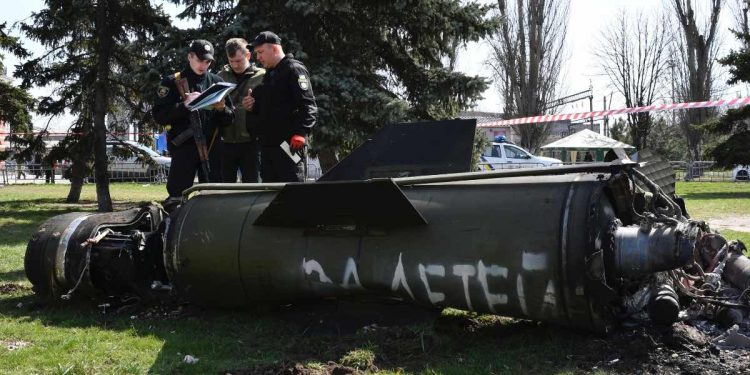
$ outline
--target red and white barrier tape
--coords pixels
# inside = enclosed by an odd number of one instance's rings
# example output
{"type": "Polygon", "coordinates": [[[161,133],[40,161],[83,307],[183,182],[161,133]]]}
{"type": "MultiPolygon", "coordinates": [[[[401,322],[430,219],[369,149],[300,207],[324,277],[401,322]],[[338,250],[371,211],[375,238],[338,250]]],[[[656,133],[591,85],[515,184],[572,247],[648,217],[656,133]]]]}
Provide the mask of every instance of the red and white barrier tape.
{"type": "MultiPolygon", "coordinates": [[[[160,133],[149,133],[127,132],[109,132],[108,135],[120,136],[129,135],[152,136],[159,136],[160,133]]],[[[14,135],[21,136],[32,135],[36,136],[43,132],[0,132],[0,136],[5,136],[14,135]]],[[[46,132],[45,136],[54,136],[77,135],[82,135],[87,134],[82,132],[46,132]]]]}
{"type": "MultiPolygon", "coordinates": [[[[681,109],[685,109],[704,108],[726,106],[742,106],[750,104],[750,97],[746,97],[727,100],[723,99],[710,101],[678,103],[625,108],[611,110],[573,113],[553,115],[541,115],[537,116],[494,121],[478,124],[476,128],[483,128],[502,127],[514,125],[539,123],[552,122],[564,120],[575,120],[624,114],[681,109]]],[[[117,135],[126,135],[130,134],[147,135],[158,135],[158,133],[137,133],[119,132],[110,134],[117,135]]],[[[35,136],[39,132],[29,133],[8,133],[0,132],[0,136],[4,136],[12,134],[21,135],[34,134],[35,136]]],[[[62,135],[73,134],[80,135],[83,133],[53,133],[51,132],[47,135],[62,135]]]]}
{"type": "Polygon", "coordinates": [[[625,108],[610,110],[552,115],[543,115],[537,116],[494,121],[476,125],[479,128],[484,128],[501,127],[513,125],[528,124],[550,122],[565,120],[574,120],[623,114],[681,109],[703,108],[725,106],[742,106],[750,104],[750,97],[725,100],[718,100],[698,102],[677,103],[625,108]]]}

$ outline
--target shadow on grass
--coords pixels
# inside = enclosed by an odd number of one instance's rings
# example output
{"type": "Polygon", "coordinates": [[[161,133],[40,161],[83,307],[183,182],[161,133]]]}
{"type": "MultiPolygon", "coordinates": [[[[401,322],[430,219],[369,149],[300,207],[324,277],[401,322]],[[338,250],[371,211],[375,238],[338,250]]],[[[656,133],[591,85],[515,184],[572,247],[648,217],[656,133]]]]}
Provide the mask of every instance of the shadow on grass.
{"type": "Polygon", "coordinates": [[[24,270],[15,270],[11,271],[5,272],[0,272],[0,283],[5,283],[9,282],[14,283],[26,280],[26,275],[24,270]]]}
{"type": "Polygon", "coordinates": [[[734,199],[750,199],[750,192],[696,192],[692,193],[685,193],[680,196],[688,200],[699,200],[734,199]]]}
{"type": "Polygon", "coordinates": [[[648,357],[649,346],[634,350],[626,343],[605,341],[599,336],[532,322],[456,311],[439,315],[434,311],[403,305],[327,301],[281,306],[266,306],[240,310],[209,310],[177,304],[135,311],[109,312],[105,314],[90,301],[61,304],[43,304],[31,294],[0,298],[0,314],[27,320],[37,320],[46,326],[69,328],[98,328],[105,330],[134,332],[138,336],[155,336],[165,342],[150,368],[149,373],[270,373],[285,373],[297,363],[307,366],[332,362],[343,363],[342,358],[364,351],[370,351],[375,357],[361,365],[360,369],[417,372],[426,370],[450,374],[501,373],[554,373],[562,371],[588,371],[615,358],[621,359],[611,370],[628,373],[639,370],[648,357]],[[181,361],[186,353],[201,359],[197,364],[189,365],[181,361]]]}

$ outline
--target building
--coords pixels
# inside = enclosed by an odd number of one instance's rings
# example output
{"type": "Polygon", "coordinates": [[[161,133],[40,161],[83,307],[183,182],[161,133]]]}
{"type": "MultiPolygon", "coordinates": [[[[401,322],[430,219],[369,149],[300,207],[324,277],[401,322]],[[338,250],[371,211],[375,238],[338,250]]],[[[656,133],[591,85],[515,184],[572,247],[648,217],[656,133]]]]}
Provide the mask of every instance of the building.
{"type": "MultiPolygon", "coordinates": [[[[5,121],[0,120],[0,152],[6,151],[7,147],[8,147],[6,138],[8,137],[10,130],[9,126],[5,121]]],[[[7,82],[11,81],[7,75],[7,71],[5,67],[0,62],[0,81],[7,82]]]]}
{"type": "MultiPolygon", "coordinates": [[[[477,119],[477,125],[484,133],[488,140],[493,140],[498,136],[505,136],[508,141],[515,143],[520,143],[520,136],[512,125],[503,125],[491,126],[495,123],[505,119],[502,113],[472,111],[459,113],[459,117],[463,119],[477,119]]],[[[573,123],[569,120],[561,120],[552,123],[550,129],[550,133],[543,143],[550,143],[568,136],[584,129],[598,129],[599,125],[597,123],[591,124],[588,121],[584,122],[573,123]]],[[[538,126],[538,124],[528,124],[523,126],[538,126]]],[[[555,157],[554,155],[543,155],[555,157]]]]}
{"type": "MultiPolygon", "coordinates": [[[[493,112],[471,111],[468,111],[459,113],[459,118],[464,119],[476,119],[478,127],[496,122],[504,119],[504,114],[493,112]]],[[[519,139],[518,134],[514,131],[512,127],[505,125],[500,126],[479,128],[485,135],[488,140],[493,140],[498,136],[505,136],[507,140],[516,143],[519,139]]]]}

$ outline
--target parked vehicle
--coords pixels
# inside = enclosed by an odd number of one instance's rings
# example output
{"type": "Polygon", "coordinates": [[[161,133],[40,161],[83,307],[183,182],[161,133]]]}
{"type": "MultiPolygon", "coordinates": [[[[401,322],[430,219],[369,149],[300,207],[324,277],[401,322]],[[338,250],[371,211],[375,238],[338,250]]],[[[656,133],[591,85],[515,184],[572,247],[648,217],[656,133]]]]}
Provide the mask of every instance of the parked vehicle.
{"type": "Polygon", "coordinates": [[[561,160],[552,158],[532,155],[520,147],[506,141],[504,137],[497,137],[481,156],[479,170],[511,169],[516,168],[549,167],[564,164],[561,160]]]}
{"type": "MultiPolygon", "coordinates": [[[[108,158],[108,170],[110,179],[117,181],[153,181],[155,182],[166,181],[171,163],[171,158],[161,155],[145,145],[131,141],[107,141],[106,146],[106,150],[108,158]]],[[[63,169],[63,178],[70,178],[70,165],[63,169]]],[[[87,179],[93,180],[93,176],[87,179]]]]}
{"type": "Polygon", "coordinates": [[[750,165],[736,165],[732,172],[732,180],[735,181],[749,181],[750,179],[750,165]]]}

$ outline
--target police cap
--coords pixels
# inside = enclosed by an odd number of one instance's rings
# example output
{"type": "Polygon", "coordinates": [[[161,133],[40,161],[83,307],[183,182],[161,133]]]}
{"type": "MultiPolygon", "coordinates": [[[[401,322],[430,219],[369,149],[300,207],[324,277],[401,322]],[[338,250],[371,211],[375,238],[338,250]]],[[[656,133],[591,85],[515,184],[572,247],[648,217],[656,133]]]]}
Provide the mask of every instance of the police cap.
{"type": "Polygon", "coordinates": [[[279,36],[274,33],[270,31],[263,31],[257,35],[251,43],[254,48],[260,45],[268,43],[273,44],[281,44],[281,40],[279,36]]]}
{"type": "Polygon", "coordinates": [[[214,59],[213,53],[214,49],[211,43],[205,40],[198,39],[191,42],[191,44],[189,48],[189,52],[194,52],[199,59],[204,61],[208,60],[213,61],[214,59]]]}

